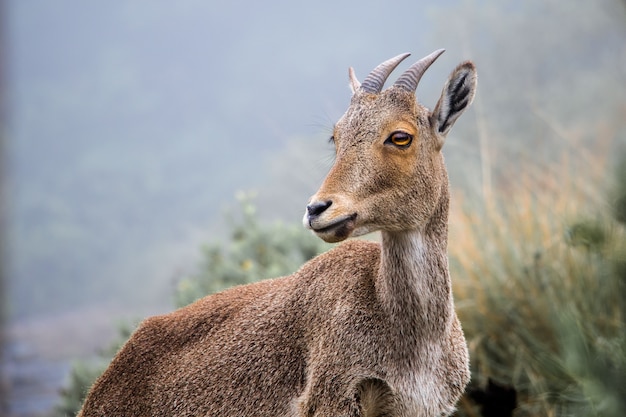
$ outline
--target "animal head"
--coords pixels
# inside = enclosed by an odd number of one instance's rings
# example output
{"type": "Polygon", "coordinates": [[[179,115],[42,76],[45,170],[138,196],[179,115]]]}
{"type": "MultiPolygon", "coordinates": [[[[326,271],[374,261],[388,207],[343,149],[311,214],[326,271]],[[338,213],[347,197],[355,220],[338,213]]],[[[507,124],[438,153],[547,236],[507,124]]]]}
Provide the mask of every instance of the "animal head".
{"type": "Polygon", "coordinates": [[[353,94],[350,105],[344,115],[335,124],[332,138],[336,153],[335,162],[319,190],[310,198],[303,220],[304,225],[327,242],[335,242],[379,230],[392,232],[417,229],[426,225],[433,214],[443,192],[447,192],[447,176],[441,151],[445,138],[453,124],[473,100],[476,88],[477,78],[474,64],[468,61],[459,64],[450,75],[435,108],[431,111],[417,102],[415,91],[420,79],[426,70],[444,51],[438,50],[418,61],[403,73],[390,88],[382,89],[387,77],[408,54],[399,55],[380,64],[360,84],[351,67],[348,73],[353,94]]]}

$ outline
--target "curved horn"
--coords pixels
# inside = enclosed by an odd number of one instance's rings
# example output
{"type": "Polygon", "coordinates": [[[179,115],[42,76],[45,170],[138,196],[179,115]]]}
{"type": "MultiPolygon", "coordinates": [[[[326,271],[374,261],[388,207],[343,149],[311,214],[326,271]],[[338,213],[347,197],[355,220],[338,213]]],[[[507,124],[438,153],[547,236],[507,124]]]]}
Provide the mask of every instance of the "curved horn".
{"type": "Polygon", "coordinates": [[[388,60],[380,64],[373,70],[370,73],[364,80],[360,87],[362,91],[370,93],[379,93],[382,89],[383,85],[390,74],[397,66],[400,62],[410,55],[409,53],[404,53],[388,60]]]}
{"type": "Polygon", "coordinates": [[[409,92],[415,92],[418,84],[423,74],[429,67],[446,49],[440,49],[436,51],[418,61],[406,70],[397,80],[393,85],[399,87],[409,92]]]}

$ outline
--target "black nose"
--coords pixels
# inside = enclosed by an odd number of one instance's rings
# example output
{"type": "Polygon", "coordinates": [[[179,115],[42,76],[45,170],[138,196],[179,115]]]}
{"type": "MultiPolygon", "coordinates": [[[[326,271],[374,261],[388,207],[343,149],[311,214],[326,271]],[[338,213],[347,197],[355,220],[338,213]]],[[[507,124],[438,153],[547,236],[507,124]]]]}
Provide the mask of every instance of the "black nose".
{"type": "Polygon", "coordinates": [[[306,206],[307,212],[309,217],[316,217],[323,213],[326,209],[332,205],[332,201],[328,200],[330,201],[321,201],[313,202],[310,204],[306,206]]]}

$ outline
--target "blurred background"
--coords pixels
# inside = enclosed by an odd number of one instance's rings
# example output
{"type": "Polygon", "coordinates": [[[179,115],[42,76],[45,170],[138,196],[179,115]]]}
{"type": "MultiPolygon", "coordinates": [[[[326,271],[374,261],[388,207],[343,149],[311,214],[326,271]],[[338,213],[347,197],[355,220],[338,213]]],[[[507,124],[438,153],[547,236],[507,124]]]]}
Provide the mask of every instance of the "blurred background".
{"type": "Polygon", "coordinates": [[[2,4],[2,170],[4,295],[3,416],[69,415],[71,393],[87,364],[106,362],[107,352],[144,316],[167,311],[224,286],[287,273],[324,248],[298,227],[305,205],[332,163],[334,151],[327,141],[333,125],[349,104],[347,69],[352,65],[361,81],[379,62],[403,52],[413,53],[397,72],[439,47],[448,49],[423,77],[417,93],[422,104],[433,108],[449,72],[462,60],[473,59],[479,70],[479,88],[475,103],[452,130],[444,149],[454,193],[450,247],[456,302],[472,351],[474,405],[464,402],[460,412],[475,416],[493,384],[516,397],[517,415],[575,415],[620,415],[624,392],[610,389],[624,379],[624,240],[621,185],[626,181],[621,157],[626,147],[626,6],[625,0],[532,0],[523,2],[489,0],[318,2],[167,1],[135,2],[31,1],[5,0],[2,4]],[[252,243],[280,248],[272,258],[257,260],[252,243]],[[281,246],[291,242],[301,251],[295,254],[281,246]],[[608,358],[593,364],[588,356],[608,358]],[[524,367],[539,356],[547,360],[524,367]]]}

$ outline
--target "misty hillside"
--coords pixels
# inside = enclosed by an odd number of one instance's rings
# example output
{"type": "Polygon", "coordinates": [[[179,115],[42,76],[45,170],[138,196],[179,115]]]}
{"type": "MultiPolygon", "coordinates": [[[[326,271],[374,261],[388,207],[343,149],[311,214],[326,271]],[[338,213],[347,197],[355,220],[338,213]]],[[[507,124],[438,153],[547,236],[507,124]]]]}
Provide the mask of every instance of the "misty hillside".
{"type": "MultiPolygon", "coordinates": [[[[622,0],[546,0],[514,1],[474,0],[358,2],[206,1],[165,2],[5,0],[2,12],[4,36],[4,103],[7,113],[1,165],[6,204],[5,257],[10,319],[9,342],[1,369],[10,391],[9,416],[48,415],[68,377],[71,360],[100,352],[114,332],[120,316],[126,321],[173,308],[174,288],[202,268],[203,245],[222,241],[228,230],[225,214],[239,209],[238,196],[252,191],[262,221],[279,220],[290,226],[299,224],[307,199],[316,189],[334,159],[328,136],[350,100],[347,70],[352,65],[361,81],[379,62],[403,52],[413,53],[391,76],[392,80],[411,63],[438,48],[448,49],[422,78],[417,93],[421,103],[433,108],[447,76],[460,61],[472,59],[480,75],[475,103],[455,126],[444,148],[453,191],[452,212],[463,204],[492,195],[518,209],[513,190],[523,190],[522,197],[551,196],[562,205],[555,214],[549,204],[532,213],[539,225],[561,220],[562,206],[583,204],[569,195],[599,195],[598,190],[570,190],[599,183],[626,143],[626,2],[622,0]],[[569,193],[560,193],[569,169],[587,181],[568,181],[569,193]],[[523,189],[528,182],[539,189],[523,189]]],[[[498,254],[498,244],[485,245],[474,217],[457,222],[479,232],[454,236],[470,273],[477,259],[468,248],[485,247],[498,254]]],[[[483,341],[502,339],[505,349],[510,341],[498,329],[496,338],[477,336],[483,341]]],[[[518,256],[518,241],[500,243],[518,256]]],[[[484,320],[474,326],[484,331],[484,320]]]]}
{"type": "Polygon", "coordinates": [[[326,142],[333,124],[348,104],[347,68],[352,65],[361,79],[381,61],[406,50],[416,59],[442,46],[448,50],[424,77],[417,93],[424,104],[433,108],[448,73],[459,61],[472,58],[479,68],[479,91],[475,107],[456,127],[445,148],[452,184],[479,194],[506,171],[523,170],[524,159],[549,161],[567,151],[595,146],[593,133],[603,128],[617,142],[624,137],[626,30],[623,1],[607,0],[590,3],[559,0],[519,2],[468,1],[360,3],[358,7],[327,1],[303,4],[287,2],[186,2],[175,7],[161,0],[147,4],[112,1],[104,3],[25,1],[7,1],[8,110],[7,149],[9,297],[11,312],[15,317],[62,311],[96,303],[168,308],[173,283],[194,266],[200,244],[218,239],[222,230],[220,220],[239,190],[256,190],[263,216],[298,223],[305,203],[332,161],[332,151],[326,142]]]}

